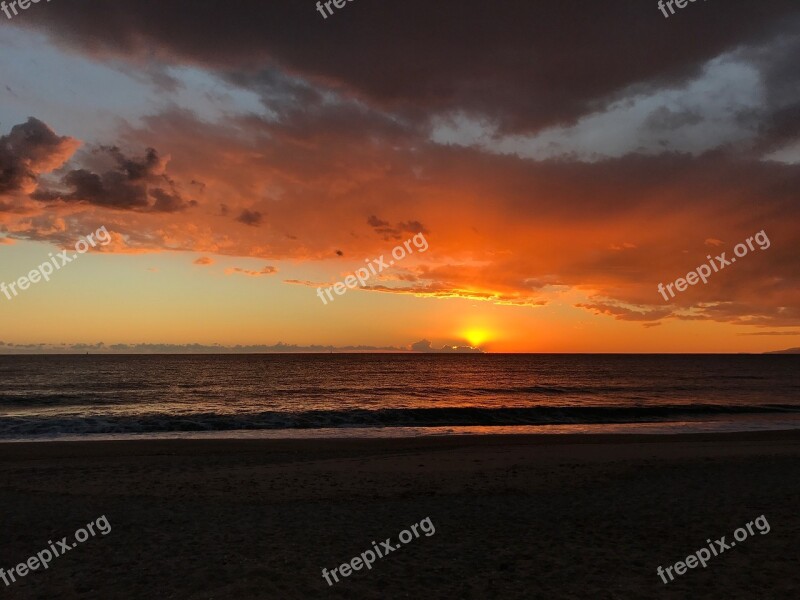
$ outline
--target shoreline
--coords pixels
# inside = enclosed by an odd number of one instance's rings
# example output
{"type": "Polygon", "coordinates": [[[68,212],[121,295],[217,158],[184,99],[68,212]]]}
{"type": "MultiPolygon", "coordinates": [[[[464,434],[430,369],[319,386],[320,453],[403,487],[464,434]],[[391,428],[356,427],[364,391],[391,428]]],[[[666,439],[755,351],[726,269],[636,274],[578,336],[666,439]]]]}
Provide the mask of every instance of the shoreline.
{"type": "Polygon", "coordinates": [[[631,435],[657,436],[664,435],[796,431],[800,430],[800,415],[759,415],[736,419],[722,418],[705,420],[638,422],[516,425],[421,426],[309,428],[211,430],[203,431],[164,431],[109,433],[64,433],[0,437],[0,445],[12,443],[36,443],[159,440],[221,440],[232,439],[271,440],[292,439],[303,440],[326,439],[388,439],[481,436],[489,435],[504,436],[523,435],[544,436],[631,435]]]}
{"type": "Polygon", "coordinates": [[[192,456],[202,454],[253,452],[267,450],[315,453],[319,447],[345,451],[381,451],[422,449],[429,450],[444,450],[475,447],[519,446],[523,447],[600,446],[660,445],[687,444],[720,445],[743,442],[765,445],[779,445],[796,441],[800,452],[800,429],[762,431],[641,434],[637,433],[565,434],[524,434],[436,435],[417,437],[265,438],[261,439],[209,438],[179,438],[76,440],[53,440],[46,443],[34,441],[10,441],[0,444],[0,463],[20,457],[66,456],[59,452],[71,451],[76,455],[90,456],[102,448],[103,456],[110,452],[119,456],[129,453],[156,455],[167,451],[177,456],[192,456]]]}

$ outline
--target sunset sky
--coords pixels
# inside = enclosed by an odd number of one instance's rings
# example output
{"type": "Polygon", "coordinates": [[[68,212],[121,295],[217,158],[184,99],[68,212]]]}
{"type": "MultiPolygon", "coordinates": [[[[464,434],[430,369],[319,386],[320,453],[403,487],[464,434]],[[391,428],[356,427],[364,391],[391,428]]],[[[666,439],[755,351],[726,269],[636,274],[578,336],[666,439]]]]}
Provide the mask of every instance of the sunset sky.
{"type": "Polygon", "coordinates": [[[113,242],[76,260],[10,300],[0,294],[0,350],[152,347],[293,345],[398,350],[427,339],[433,347],[471,345],[493,352],[759,352],[800,346],[800,8],[795,0],[695,2],[666,20],[654,0],[494,2],[467,0],[354,0],[324,20],[312,0],[205,2],[181,0],[58,0],[33,5],[10,20],[0,12],[0,282],[12,283],[87,234],[105,226],[113,242]],[[413,254],[325,306],[316,288],[330,286],[421,232],[430,248],[413,254]],[[666,303],[657,289],[761,232],[769,237],[770,248],[756,250],[666,303]]]}

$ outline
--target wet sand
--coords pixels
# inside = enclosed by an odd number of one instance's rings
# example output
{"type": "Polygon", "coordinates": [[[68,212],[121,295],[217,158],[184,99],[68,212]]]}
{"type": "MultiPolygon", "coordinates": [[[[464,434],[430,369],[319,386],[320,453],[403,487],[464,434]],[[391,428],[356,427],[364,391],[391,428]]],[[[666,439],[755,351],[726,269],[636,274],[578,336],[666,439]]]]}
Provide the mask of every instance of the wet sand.
{"type": "Polygon", "coordinates": [[[8,570],[57,540],[105,514],[113,530],[92,538],[8,587],[0,581],[1,592],[10,598],[173,598],[177,599],[352,598],[511,598],[574,599],[691,598],[800,598],[798,501],[800,497],[800,431],[662,436],[475,436],[408,439],[326,440],[182,440],[0,444],[0,507],[3,521],[0,566],[8,570]],[[334,568],[427,517],[434,523],[436,534],[414,540],[329,588],[320,571],[334,568]],[[771,532],[753,536],[665,586],[656,573],[725,534],[730,541],[734,531],[764,514],[771,532]]]}

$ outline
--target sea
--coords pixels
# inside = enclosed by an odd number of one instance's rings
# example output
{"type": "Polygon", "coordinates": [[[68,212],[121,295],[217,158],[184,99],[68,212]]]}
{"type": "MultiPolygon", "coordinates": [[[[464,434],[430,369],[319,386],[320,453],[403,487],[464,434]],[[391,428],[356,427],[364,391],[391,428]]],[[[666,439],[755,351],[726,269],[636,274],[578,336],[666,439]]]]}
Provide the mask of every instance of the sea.
{"type": "Polygon", "coordinates": [[[0,355],[0,441],[133,438],[378,437],[528,433],[658,433],[800,429],[800,355],[383,354],[331,354],[107,355],[0,355]]]}

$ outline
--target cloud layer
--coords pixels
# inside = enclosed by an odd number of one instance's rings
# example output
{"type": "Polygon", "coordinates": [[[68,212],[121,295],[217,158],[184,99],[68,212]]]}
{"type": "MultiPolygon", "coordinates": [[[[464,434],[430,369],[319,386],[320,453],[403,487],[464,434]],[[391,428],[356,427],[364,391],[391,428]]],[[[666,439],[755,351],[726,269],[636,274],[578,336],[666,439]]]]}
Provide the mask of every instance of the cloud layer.
{"type": "MultiPolygon", "coordinates": [[[[388,273],[369,290],[441,298],[457,297],[533,307],[558,301],[569,291],[584,296],[577,309],[651,327],[667,319],[715,321],[773,327],[800,325],[800,267],[795,249],[800,241],[800,128],[799,10],[795,1],[697,3],[679,20],[666,21],[654,5],[630,0],[611,2],[492,3],[462,0],[361,3],[335,20],[322,20],[310,4],[243,1],[221,18],[216,3],[87,0],[85,11],[55,3],[27,18],[22,26],[44,31],[67,50],[130,69],[169,101],[77,152],[79,141],[32,118],[0,139],[0,223],[11,236],[62,239],[65,230],[106,214],[125,251],[191,250],[202,253],[315,263],[380,256],[406,236],[425,231],[431,249],[388,273]],[[228,93],[248,93],[259,99],[258,110],[229,112],[212,121],[172,101],[184,68],[198,69],[228,93]],[[657,284],[672,281],[763,228],[773,245],[666,304],[656,291],[657,284]]],[[[238,270],[252,276],[275,272],[238,270]]]]}

